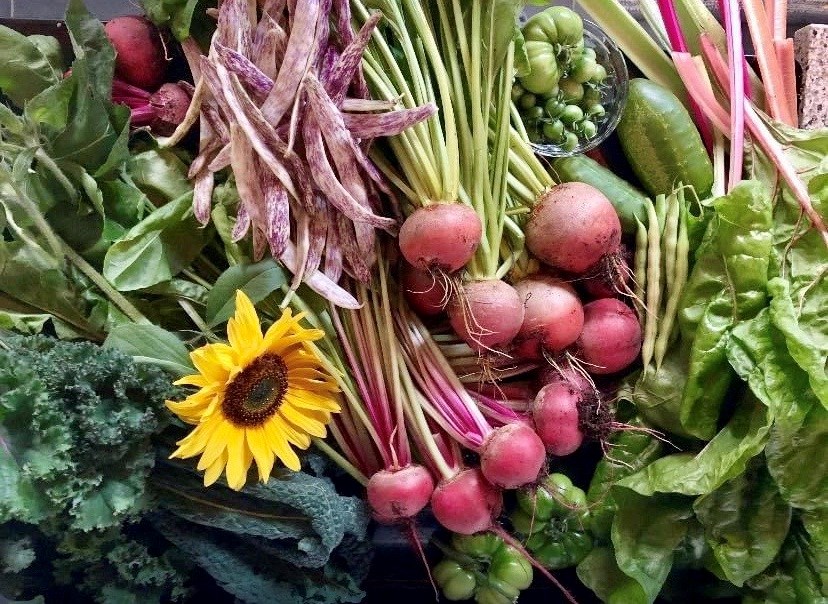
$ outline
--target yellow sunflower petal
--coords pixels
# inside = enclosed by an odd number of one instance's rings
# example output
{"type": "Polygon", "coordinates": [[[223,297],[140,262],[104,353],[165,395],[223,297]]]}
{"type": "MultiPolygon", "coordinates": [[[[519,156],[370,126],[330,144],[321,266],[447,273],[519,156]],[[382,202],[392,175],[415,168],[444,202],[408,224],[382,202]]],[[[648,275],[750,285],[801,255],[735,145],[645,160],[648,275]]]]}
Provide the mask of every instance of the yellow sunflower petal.
{"type": "Polygon", "coordinates": [[[192,457],[202,452],[205,448],[211,436],[220,423],[216,421],[207,421],[197,425],[192,432],[176,443],[180,446],[170,457],[187,458],[192,457]]]}
{"type": "Polygon", "coordinates": [[[338,412],[340,408],[339,402],[332,397],[319,395],[313,392],[296,388],[290,388],[285,394],[285,400],[295,406],[304,409],[317,409],[332,412],[338,412]]]}
{"type": "Polygon", "coordinates": [[[245,450],[246,446],[244,429],[233,427],[228,436],[227,447],[227,453],[228,457],[226,471],[227,480],[230,487],[235,490],[240,490],[246,481],[246,474],[249,466],[245,467],[245,450]]]}
{"type": "Polygon", "coordinates": [[[220,418],[218,427],[212,434],[205,448],[199,463],[199,469],[204,469],[211,465],[220,457],[224,454],[227,448],[227,441],[231,431],[235,429],[234,427],[222,418],[220,418]]]}
{"type": "Polygon", "coordinates": [[[279,413],[287,420],[295,426],[313,436],[321,438],[325,437],[326,433],[326,429],[324,424],[310,416],[310,412],[300,409],[287,402],[280,407],[279,413]]]}
{"type": "Polygon", "coordinates": [[[278,429],[279,424],[275,421],[276,415],[271,420],[265,424],[265,429],[269,445],[274,454],[279,457],[283,464],[292,471],[299,471],[301,467],[300,461],[297,455],[288,442],[284,433],[278,429]]]}
{"type": "Polygon", "coordinates": [[[271,418],[270,422],[278,429],[280,433],[284,434],[289,443],[302,449],[307,449],[311,443],[311,439],[308,434],[299,430],[291,425],[284,419],[278,415],[276,415],[271,418]]]}
{"type": "Polygon", "coordinates": [[[224,450],[221,455],[215,459],[213,463],[206,469],[204,476],[204,486],[207,487],[215,483],[216,481],[221,475],[226,466],[227,460],[227,454],[224,450]]]}
{"type": "Polygon", "coordinates": [[[278,340],[268,347],[268,351],[275,354],[285,355],[289,348],[302,344],[303,342],[317,340],[324,336],[324,332],[320,330],[304,330],[301,332],[288,335],[278,340]]]}
{"type": "Polygon", "coordinates": [[[251,453],[256,462],[258,472],[261,482],[266,482],[270,476],[275,460],[272,450],[267,441],[267,438],[263,427],[249,428],[246,431],[246,437],[248,446],[251,453]]]}
{"type": "Polygon", "coordinates": [[[263,337],[258,317],[253,304],[243,291],[238,290],[236,296],[236,309],[235,316],[228,321],[227,328],[229,343],[237,351],[239,364],[244,366],[261,353],[263,337]]]}
{"type": "Polygon", "coordinates": [[[173,382],[174,385],[186,385],[199,387],[203,387],[208,385],[211,383],[204,375],[200,374],[194,374],[192,375],[185,376],[173,382]]]}
{"type": "Polygon", "coordinates": [[[210,382],[226,382],[236,363],[236,355],[233,349],[228,345],[221,343],[216,343],[203,346],[191,352],[190,357],[193,363],[201,374],[210,382]]]}

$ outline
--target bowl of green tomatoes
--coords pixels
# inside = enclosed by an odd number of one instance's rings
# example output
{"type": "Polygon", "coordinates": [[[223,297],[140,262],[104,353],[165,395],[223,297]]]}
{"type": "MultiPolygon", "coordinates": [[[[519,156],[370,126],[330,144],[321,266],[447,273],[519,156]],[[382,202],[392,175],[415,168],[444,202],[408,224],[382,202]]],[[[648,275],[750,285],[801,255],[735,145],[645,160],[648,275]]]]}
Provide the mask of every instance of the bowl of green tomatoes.
{"type": "Polygon", "coordinates": [[[629,78],[623,54],[598,26],[588,21],[567,7],[553,6],[531,16],[523,27],[526,59],[512,91],[512,99],[517,109],[527,136],[535,151],[541,155],[557,157],[581,154],[597,146],[615,129],[621,116],[626,99],[629,78]]]}

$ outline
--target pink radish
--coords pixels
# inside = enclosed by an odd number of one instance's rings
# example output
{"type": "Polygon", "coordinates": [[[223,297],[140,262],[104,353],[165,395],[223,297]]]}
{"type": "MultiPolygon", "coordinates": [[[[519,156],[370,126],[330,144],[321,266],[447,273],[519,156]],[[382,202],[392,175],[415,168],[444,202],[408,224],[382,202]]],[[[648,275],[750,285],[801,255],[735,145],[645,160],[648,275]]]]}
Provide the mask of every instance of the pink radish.
{"type": "Polygon", "coordinates": [[[578,449],[584,440],[584,435],[580,428],[579,406],[582,402],[584,391],[572,384],[561,380],[551,382],[542,388],[536,396],[533,408],[533,415],[537,432],[547,449],[552,455],[561,456],[569,455],[578,449]]]}
{"type": "Polygon", "coordinates": [[[617,254],[613,254],[606,257],[607,262],[600,262],[595,271],[583,278],[580,282],[587,295],[594,299],[617,297],[624,295],[631,295],[630,282],[633,274],[629,266],[630,259],[628,248],[622,243],[617,254]]]}
{"type": "Polygon", "coordinates": [[[502,509],[502,496],[500,490],[487,481],[479,469],[466,469],[447,480],[440,482],[434,490],[431,499],[431,507],[435,517],[440,524],[451,531],[462,534],[472,534],[490,528],[502,509]]]}
{"type": "Polygon", "coordinates": [[[482,224],[476,212],[468,205],[439,203],[419,208],[406,219],[399,232],[399,244],[402,254],[409,263],[421,270],[439,270],[450,273],[462,268],[473,256],[480,242],[482,235],[482,224]]]}
{"type": "Polygon", "coordinates": [[[155,112],[155,118],[151,125],[153,132],[163,136],[170,136],[184,119],[190,104],[190,96],[180,85],[173,83],[165,83],[149,98],[149,103],[155,112]]]}
{"type": "Polygon", "coordinates": [[[495,280],[477,281],[465,284],[461,293],[453,299],[448,308],[450,323],[457,334],[472,348],[479,351],[490,349],[508,344],[517,335],[523,322],[524,312],[523,302],[515,289],[503,281],[495,280]]]}
{"type": "Polygon", "coordinates": [[[635,312],[622,302],[613,298],[604,298],[592,302],[584,306],[584,327],[576,345],[580,356],[587,365],[587,370],[591,373],[601,375],[615,373],[627,367],[636,360],[641,349],[642,339],[641,327],[635,312]]]}
{"type": "Polygon", "coordinates": [[[432,272],[420,270],[407,263],[402,263],[401,272],[401,283],[404,295],[411,308],[420,316],[434,316],[444,311],[449,296],[447,291],[445,277],[437,272],[432,272]]]}
{"type": "Polygon", "coordinates": [[[516,283],[515,288],[524,304],[525,310],[524,319],[516,339],[519,344],[521,353],[526,358],[539,359],[543,349],[555,352],[562,350],[577,340],[583,326],[584,317],[581,303],[573,287],[562,280],[540,275],[536,275],[516,283]]]}
{"type": "Polygon", "coordinates": [[[579,275],[596,264],[606,255],[616,252],[620,243],[621,227],[618,216],[608,199],[597,189],[584,183],[574,182],[556,185],[543,195],[533,209],[525,229],[527,247],[538,259],[547,264],[579,275]]]}
{"type": "Polygon", "coordinates": [[[167,66],[163,44],[159,30],[145,17],[129,15],[114,18],[105,24],[105,32],[116,53],[115,72],[118,77],[129,84],[148,90],[156,90],[163,82],[167,66]]]}
{"type": "Polygon", "coordinates": [[[392,470],[383,470],[376,473],[370,478],[367,488],[367,496],[374,518],[383,523],[393,523],[414,517],[418,513],[428,504],[434,489],[434,482],[429,472],[421,465],[410,465],[404,468],[392,470]]]}
{"type": "Polygon", "coordinates": [[[481,458],[481,471],[489,482],[502,488],[511,489],[530,483],[535,482],[546,460],[544,444],[532,428],[525,423],[511,423],[500,427],[491,432],[482,447],[481,458]]]}
{"type": "Polygon", "coordinates": [[[594,388],[588,377],[570,365],[559,368],[546,364],[538,370],[537,383],[540,388],[553,382],[562,382],[570,385],[580,390],[584,390],[594,388]]]}

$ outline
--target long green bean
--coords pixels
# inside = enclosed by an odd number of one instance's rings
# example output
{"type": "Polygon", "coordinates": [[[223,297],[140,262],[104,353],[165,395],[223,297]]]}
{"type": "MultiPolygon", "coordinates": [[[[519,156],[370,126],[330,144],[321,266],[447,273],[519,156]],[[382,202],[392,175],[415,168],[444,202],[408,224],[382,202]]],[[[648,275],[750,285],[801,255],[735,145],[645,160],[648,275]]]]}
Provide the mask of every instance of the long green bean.
{"type": "Polygon", "coordinates": [[[674,288],[675,270],[675,252],[681,209],[684,204],[684,198],[683,191],[680,187],[678,190],[670,194],[667,198],[667,206],[664,226],[661,236],[661,247],[664,264],[664,285],[666,298],[669,298],[674,288]]]}
{"type": "MultiPolygon", "coordinates": [[[[647,229],[641,221],[636,217],[637,228],[636,233],[634,263],[633,275],[634,281],[634,300],[640,324],[643,326],[646,318],[646,308],[644,300],[644,296],[646,276],[648,236],[647,229]]],[[[648,199],[646,203],[651,204],[648,199]]]]}
{"type": "Polygon", "coordinates": [[[642,347],[642,360],[645,370],[652,359],[657,331],[661,297],[661,257],[659,220],[655,207],[651,204],[647,204],[648,220],[648,235],[646,281],[646,305],[642,347]]]}
{"type": "Polygon", "coordinates": [[[680,199],[681,203],[681,210],[679,220],[679,226],[675,249],[675,274],[671,290],[667,300],[664,316],[659,333],[654,346],[654,356],[657,369],[663,361],[669,343],[672,330],[677,314],[679,303],[689,274],[689,243],[687,222],[688,222],[688,209],[681,194],[680,199]]]}

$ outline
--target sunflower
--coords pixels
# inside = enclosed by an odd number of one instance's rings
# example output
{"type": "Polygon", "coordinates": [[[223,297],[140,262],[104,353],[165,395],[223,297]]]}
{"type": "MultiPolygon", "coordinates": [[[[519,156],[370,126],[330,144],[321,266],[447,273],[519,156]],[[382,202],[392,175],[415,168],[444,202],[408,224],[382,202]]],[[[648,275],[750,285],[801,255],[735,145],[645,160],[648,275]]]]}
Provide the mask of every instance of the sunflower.
{"type": "Polygon", "coordinates": [[[226,469],[227,484],[236,491],[243,487],[250,467],[255,459],[260,481],[267,482],[277,457],[288,469],[299,471],[301,462],[293,448],[307,449],[313,437],[324,437],[331,414],[340,410],[335,379],[325,370],[311,343],[324,335],[321,330],[303,328],[300,323],[305,314],[293,315],[289,308],[263,333],[253,304],[241,290],[236,293],[236,314],[227,323],[228,343],[212,343],[195,350],[190,355],[198,373],[178,380],[175,384],[194,386],[200,389],[182,401],[167,401],[168,408],[186,422],[195,425],[194,429],[178,443],[178,448],[170,457],[187,458],[201,455],[197,468],[204,473],[204,486],[212,485],[226,469]]]}

